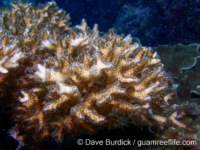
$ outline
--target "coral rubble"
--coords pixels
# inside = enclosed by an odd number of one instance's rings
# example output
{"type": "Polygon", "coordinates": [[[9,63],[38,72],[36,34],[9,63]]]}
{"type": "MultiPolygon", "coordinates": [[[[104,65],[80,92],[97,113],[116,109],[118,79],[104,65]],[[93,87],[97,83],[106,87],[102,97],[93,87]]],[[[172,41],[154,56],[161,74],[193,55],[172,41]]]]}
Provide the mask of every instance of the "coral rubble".
{"type": "Polygon", "coordinates": [[[170,87],[168,79],[163,70],[163,66],[156,52],[154,54],[151,48],[147,47],[142,47],[137,43],[132,43],[132,39],[130,35],[125,37],[117,35],[114,29],[110,29],[108,33],[102,37],[99,34],[98,27],[96,24],[92,30],[89,29],[85,20],[83,19],[81,25],[70,28],[69,15],[65,15],[64,11],[59,9],[53,1],[39,6],[35,8],[34,4],[15,1],[11,3],[11,11],[4,7],[1,10],[0,26],[1,30],[0,36],[1,40],[1,69],[0,67],[2,102],[6,97],[6,92],[4,88],[8,89],[12,87],[9,93],[9,100],[13,102],[13,116],[15,123],[15,127],[10,131],[11,135],[15,138],[22,144],[30,137],[39,140],[53,137],[56,141],[61,142],[64,135],[72,136],[76,136],[83,132],[92,134],[104,128],[114,128],[125,125],[129,123],[151,127],[155,126],[163,130],[165,126],[174,126],[179,129],[194,131],[194,130],[176,119],[177,115],[177,111],[172,112],[170,116],[167,107],[169,106],[174,94],[170,91],[170,87]],[[17,134],[23,131],[23,134],[17,134]]]}

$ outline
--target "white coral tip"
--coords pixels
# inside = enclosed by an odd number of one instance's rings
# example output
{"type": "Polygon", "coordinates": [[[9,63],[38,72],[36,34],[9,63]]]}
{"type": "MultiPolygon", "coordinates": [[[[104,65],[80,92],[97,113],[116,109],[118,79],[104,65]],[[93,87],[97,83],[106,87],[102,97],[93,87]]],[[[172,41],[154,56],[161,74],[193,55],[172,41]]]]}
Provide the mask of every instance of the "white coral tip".
{"type": "Polygon", "coordinates": [[[28,101],[29,100],[29,96],[28,93],[27,93],[23,91],[20,92],[22,93],[24,97],[23,98],[19,98],[20,102],[22,102],[23,103],[28,101]]]}
{"type": "Polygon", "coordinates": [[[8,70],[2,67],[0,67],[0,72],[5,74],[8,73],[8,70]]]}
{"type": "Polygon", "coordinates": [[[43,66],[40,64],[37,65],[37,66],[39,70],[40,71],[36,71],[35,74],[36,75],[44,81],[45,81],[46,75],[46,70],[45,66],[43,66]]]}

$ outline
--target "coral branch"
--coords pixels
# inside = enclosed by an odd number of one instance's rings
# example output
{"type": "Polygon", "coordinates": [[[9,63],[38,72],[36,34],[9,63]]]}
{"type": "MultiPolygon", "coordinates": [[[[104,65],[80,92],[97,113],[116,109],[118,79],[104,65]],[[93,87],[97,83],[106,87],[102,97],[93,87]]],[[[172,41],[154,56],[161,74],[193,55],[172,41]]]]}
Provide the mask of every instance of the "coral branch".
{"type": "MultiPolygon", "coordinates": [[[[15,129],[18,133],[22,132],[23,136],[21,145],[32,136],[37,140],[54,137],[58,143],[63,140],[64,135],[75,136],[82,132],[89,133],[94,133],[101,129],[106,127],[113,128],[127,124],[127,120],[138,125],[155,126],[163,129],[164,124],[170,126],[174,125],[185,130],[193,130],[176,119],[177,113],[175,112],[166,118],[167,107],[174,94],[165,92],[169,91],[168,78],[165,76],[161,62],[157,53],[153,53],[152,49],[147,47],[140,47],[138,43],[132,43],[132,37],[129,35],[125,37],[116,35],[114,28],[109,31],[104,37],[99,36],[98,26],[96,24],[91,31],[83,18],[81,25],[76,25],[73,29],[69,27],[69,15],[65,15],[64,11],[57,8],[54,1],[38,6],[36,9],[33,4],[25,3],[15,1],[11,3],[11,10],[5,9],[1,9],[0,26],[2,29],[0,35],[1,40],[0,49],[0,72],[2,87],[17,82],[13,87],[11,93],[12,101],[15,100],[14,119],[16,124],[15,129]]],[[[22,135],[15,135],[16,140],[22,135]]],[[[1,87],[1,91],[6,92],[1,87]]]]}

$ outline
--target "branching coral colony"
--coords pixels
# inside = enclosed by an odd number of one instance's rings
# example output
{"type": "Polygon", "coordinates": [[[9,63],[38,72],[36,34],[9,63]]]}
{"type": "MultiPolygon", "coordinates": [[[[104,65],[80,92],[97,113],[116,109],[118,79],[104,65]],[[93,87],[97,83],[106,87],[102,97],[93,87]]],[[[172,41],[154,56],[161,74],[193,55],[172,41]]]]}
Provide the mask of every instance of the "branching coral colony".
{"type": "Polygon", "coordinates": [[[98,33],[98,27],[96,24],[91,31],[84,20],[73,28],[70,28],[69,15],[65,15],[65,11],[59,9],[54,1],[41,5],[35,8],[34,4],[15,1],[10,4],[11,10],[4,7],[1,8],[0,27],[0,36],[1,40],[0,49],[0,65],[1,101],[8,101],[10,98],[14,105],[14,114],[15,126],[10,132],[22,145],[28,137],[32,137],[36,139],[52,138],[61,143],[64,135],[71,136],[77,136],[80,132],[93,133],[104,128],[114,128],[130,123],[137,125],[155,126],[162,129],[166,126],[176,126],[177,128],[189,131],[194,130],[176,119],[177,113],[176,111],[167,116],[167,107],[169,104],[169,100],[173,98],[173,93],[167,92],[169,82],[163,71],[163,65],[158,57],[157,53],[153,53],[151,48],[141,47],[136,43],[132,43],[132,39],[129,35],[125,37],[116,35],[115,30],[111,29],[104,37],[100,37],[98,33]],[[26,132],[21,135],[17,135],[22,131],[26,132]],[[11,89],[8,93],[7,89],[11,89]]]}

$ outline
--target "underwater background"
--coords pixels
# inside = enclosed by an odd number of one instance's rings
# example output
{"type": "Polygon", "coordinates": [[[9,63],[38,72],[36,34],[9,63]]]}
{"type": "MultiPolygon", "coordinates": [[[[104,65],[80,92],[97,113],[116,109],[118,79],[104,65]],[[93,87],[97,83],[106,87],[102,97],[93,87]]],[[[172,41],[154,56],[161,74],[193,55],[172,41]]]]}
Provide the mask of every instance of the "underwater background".
{"type": "MultiPolygon", "coordinates": [[[[86,20],[88,26],[92,29],[94,24],[98,24],[100,35],[106,34],[110,28],[115,28],[118,35],[124,34],[125,35],[131,34],[134,40],[144,46],[150,47],[157,52],[164,66],[164,70],[173,81],[173,85],[176,86],[176,98],[177,110],[186,114],[186,116],[190,118],[186,123],[199,129],[199,121],[200,88],[200,50],[199,46],[200,36],[200,0],[127,0],[55,0],[58,7],[70,14],[72,26],[79,24],[83,18],[86,20]]],[[[66,137],[62,143],[57,143],[53,140],[49,141],[50,140],[43,141],[42,146],[38,146],[41,150],[72,149],[113,149],[120,150],[143,149],[148,150],[159,149],[163,150],[172,149],[178,149],[182,150],[189,149],[200,149],[198,146],[190,146],[186,147],[182,146],[171,146],[167,147],[161,146],[152,146],[148,145],[139,147],[137,146],[126,146],[122,145],[114,146],[95,146],[77,145],[77,139],[86,139],[101,140],[110,139],[117,140],[121,139],[140,140],[145,140],[158,139],[161,133],[152,131],[147,127],[140,127],[132,125],[127,125],[126,127],[109,130],[110,129],[104,129],[93,135],[87,134],[80,135],[78,138],[68,138],[66,137]]],[[[13,125],[12,119],[9,114],[9,108],[0,109],[0,150],[12,150],[17,149],[19,143],[9,136],[8,131],[13,125]]],[[[6,5],[9,9],[9,3],[13,1],[5,0],[0,0],[0,6],[6,5]]],[[[39,3],[49,2],[44,0],[32,0],[28,1],[35,4],[36,7],[39,3]]],[[[23,150],[35,149],[26,145],[25,145],[22,149],[23,150]]],[[[177,138],[174,132],[170,131],[173,135],[170,138],[177,138]]],[[[196,141],[198,138],[199,132],[196,133],[196,141]]],[[[162,133],[163,135],[167,135],[167,133],[162,133]]]]}
{"type": "MultiPolygon", "coordinates": [[[[131,0],[109,0],[111,1],[101,0],[57,0],[56,2],[58,6],[66,11],[72,17],[71,21],[73,25],[78,24],[84,18],[85,18],[90,28],[92,28],[94,24],[98,24],[100,32],[107,32],[110,28],[114,27],[117,31],[118,34],[123,34],[125,35],[130,34],[134,37],[139,38],[142,44],[148,46],[157,46],[162,44],[168,44],[173,45],[179,43],[186,45],[193,43],[198,43],[200,38],[199,28],[200,24],[200,5],[199,0],[179,0],[181,1],[169,0],[164,1],[162,0],[156,0],[152,1],[141,0],[137,1],[131,0]]],[[[36,4],[48,2],[44,0],[32,0],[31,2],[36,4]]],[[[0,1],[1,6],[2,4],[8,5],[10,1],[0,1]]]]}

